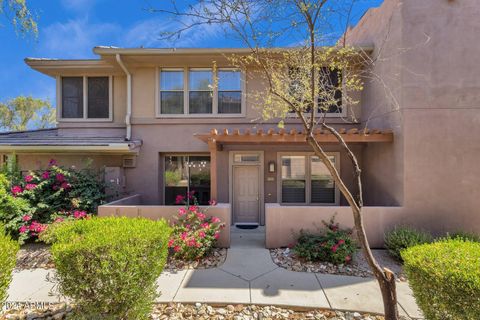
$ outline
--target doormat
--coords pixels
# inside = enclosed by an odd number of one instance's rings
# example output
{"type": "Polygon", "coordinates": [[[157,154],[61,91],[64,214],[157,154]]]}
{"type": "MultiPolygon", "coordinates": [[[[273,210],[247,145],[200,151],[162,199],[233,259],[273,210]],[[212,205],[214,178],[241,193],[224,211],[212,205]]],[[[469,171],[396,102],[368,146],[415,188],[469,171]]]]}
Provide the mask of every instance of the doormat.
{"type": "Polygon", "coordinates": [[[258,225],[252,224],[236,224],[235,226],[240,229],[254,229],[258,228],[258,225]]]}

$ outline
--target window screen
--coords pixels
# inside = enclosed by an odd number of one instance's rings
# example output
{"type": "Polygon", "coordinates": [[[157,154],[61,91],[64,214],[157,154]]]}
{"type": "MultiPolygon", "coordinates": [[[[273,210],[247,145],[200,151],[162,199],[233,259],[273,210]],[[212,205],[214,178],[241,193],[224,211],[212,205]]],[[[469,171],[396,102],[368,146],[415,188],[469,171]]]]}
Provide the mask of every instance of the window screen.
{"type": "Polygon", "coordinates": [[[324,67],[319,70],[320,80],[320,91],[318,100],[319,108],[320,113],[326,112],[331,113],[342,113],[342,101],[341,78],[341,72],[338,70],[332,70],[328,67],[324,67]],[[322,93],[322,88],[324,89],[322,93]]]}
{"type": "Polygon", "coordinates": [[[183,70],[162,70],[160,74],[160,114],[184,114],[184,74],[183,70]]]}
{"type": "MultiPolygon", "coordinates": [[[[333,179],[330,173],[324,163],[317,156],[312,156],[311,159],[311,203],[335,203],[335,184],[333,179]]],[[[330,159],[335,165],[335,157],[330,157],[330,159]]]]}
{"type": "Polygon", "coordinates": [[[241,76],[240,71],[230,70],[219,70],[218,73],[218,113],[223,114],[236,114],[241,113],[241,76]]]}
{"type": "Polygon", "coordinates": [[[109,77],[88,77],[88,118],[109,118],[109,77]]]}
{"type": "Polygon", "coordinates": [[[61,92],[62,90],[62,118],[83,118],[83,77],[62,77],[61,85],[62,85],[61,92]]]}
{"type": "Polygon", "coordinates": [[[305,194],[306,196],[306,175],[305,156],[282,156],[281,161],[282,169],[281,173],[282,177],[282,202],[287,203],[305,203],[306,201],[305,194]]]}
{"type": "Polygon", "coordinates": [[[212,88],[213,78],[211,70],[189,70],[189,114],[212,114],[213,93],[212,88]]]}

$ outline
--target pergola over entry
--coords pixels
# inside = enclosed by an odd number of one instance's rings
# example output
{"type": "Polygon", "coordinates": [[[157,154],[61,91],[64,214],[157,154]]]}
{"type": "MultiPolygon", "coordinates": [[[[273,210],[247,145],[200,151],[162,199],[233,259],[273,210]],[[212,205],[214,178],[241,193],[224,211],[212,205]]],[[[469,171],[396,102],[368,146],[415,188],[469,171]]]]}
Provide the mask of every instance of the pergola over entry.
{"type": "MultiPolygon", "coordinates": [[[[288,131],[284,129],[275,130],[274,128],[270,128],[265,133],[263,129],[259,129],[254,132],[247,128],[243,133],[239,129],[235,129],[231,132],[225,128],[220,134],[217,129],[212,129],[208,134],[195,134],[196,137],[208,144],[210,152],[211,178],[211,199],[217,199],[217,152],[221,150],[223,144],[306,144],[306,132],[298,132],[295,128],[288,131]]],[[[353,128],[348,130],[343,128],[338,130],[343,139],[348,143],[368,143],[393,142],[393,132],[390,130],[368,129],[361,129],[353,128]]],[[[319,143],[338,143],[337,138],[327,130],[323,130],[317,129],[314,134],[316,139],[319,143]]]]}

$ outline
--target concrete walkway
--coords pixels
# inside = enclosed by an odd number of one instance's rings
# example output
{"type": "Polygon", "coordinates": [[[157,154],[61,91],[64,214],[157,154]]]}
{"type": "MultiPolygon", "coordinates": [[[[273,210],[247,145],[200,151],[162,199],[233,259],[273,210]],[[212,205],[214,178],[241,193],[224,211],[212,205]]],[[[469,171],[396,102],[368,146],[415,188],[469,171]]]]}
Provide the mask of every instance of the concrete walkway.
{"type": "MultiPolygon", "coordinates": [[[[173,273],[164,271],[158,280],[160,295],[157,302],[169,302],[227,304],[251,304],[327,308],[365,312],[383,313],[383,306],[380,292],[375,279],[346,276],[342,276],[289,271],[279,267],[272,261],[269,251],[264,248],[264,234],[261,229],[249,230],[241,230],[232,228],[232,246],[228,251],[227,258],[224,264],[215,269],[184,270],[173,273]]],[[[8,302],[58,302],[62,299],[55,293],[55,284],[46,280],[53,274],[53,270],[34,269],[25,271],[14,272],[12,284],[9,289],[8,302]]],[[[410,318],[421,318],[421,314],[415,302],[407,283],[397,283],[400,314],[410,318]]]]}

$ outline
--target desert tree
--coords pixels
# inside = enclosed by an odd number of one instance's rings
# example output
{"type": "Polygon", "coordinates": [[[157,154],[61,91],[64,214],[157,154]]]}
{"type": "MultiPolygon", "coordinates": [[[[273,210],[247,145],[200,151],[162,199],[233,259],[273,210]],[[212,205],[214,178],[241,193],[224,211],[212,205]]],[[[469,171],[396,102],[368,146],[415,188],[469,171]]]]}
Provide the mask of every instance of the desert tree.
{"type": "Polygon", "coordinates": [[[302,125],[307,144],[311,147],[315,155],[321,159],[332,176],[337,186],[351,208],[357,237],[370,268],[377,279],[382,295],[386,320],[398,319],[398,313],[395,276],[391,271],[380,266],[371,252],[364,225],[362,213],[363,200],[361,167],[355,154],[343,138],[339,129],[329,123],[327,114],[343,108],[351,108],[343,120],[348,123],[358,123],[352,107],[358,104],[358,93],[363,90],[364,80],[378,77],[370,73],[375,60],[367,50],[347,45],[347,41],[344,35],[332,46],[324,46],[331,40],[332,34],[333,14],[337,14],[343,18],[339,20],[347,27],[354,0],[196,0],[187,5],[173,1],[166,5],[150,8],[150,11],[168,15],[177,22],[178,28],[160,34],[160,38],[174,40],[201,26],[219,26],[219,30],[241,42],[243,46],[248,48],[248,53],[225,56],[233,66],[254,71],[249,73],[251,77],[260,77],[266,85],[256,92],[248,92],[264,119],[277,120],[279,126],[283,127],[290,114],[294,113],[302,125]],[[324,147],[316,138],[316,130],[322,130],[334,135],[342,149],[348,156],[353,169],[355,182],[354,186],[349,187],[339,173],[327,154],[324,147]],[[290,39],[296,39],[291,46],[278,46],[290,39]]]}
{"type": "Polygon", "coordinates": [[[0,131],[21,131],[31,128],[40,129],[52,127],[55,123],[55,109],[49,101],[28,96],[19,96],[4,102],[0,102],[0,131]]]}
{"type": "Polygon", "coordinates": [[[3,14],[15,28],[16,32],[22,35],[32,34],[36,37],[38,33],[38,29],[36,19],[34,15],[27,4],[27,0],[0,0],[0,14],[3,14]]]}

